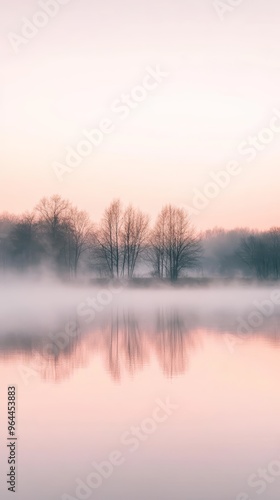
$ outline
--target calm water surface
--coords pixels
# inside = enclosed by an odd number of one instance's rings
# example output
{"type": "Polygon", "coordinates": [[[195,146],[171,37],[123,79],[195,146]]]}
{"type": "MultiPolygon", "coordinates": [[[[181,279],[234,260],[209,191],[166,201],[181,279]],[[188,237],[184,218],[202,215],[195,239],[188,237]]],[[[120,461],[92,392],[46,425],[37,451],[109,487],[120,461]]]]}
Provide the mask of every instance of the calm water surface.
{"type": "MultiPolygon", "coordinates": [[[[24,307],[14,322],[2,325],[0,339],[1,361],[1,456],[1,499],[10,498],[3,480],[7,467],[5,420],[6,386],[16,384],[18,397],[18,490],[13,497],[22,500],[50,500],[88,498],[100,500],[253,500],[259,498],[266,500],[280,500],[280,342],[278,308],[243,335],[239,332],[240,318],[246,320],[253,307],[250,292],[237,304],[239,294],[215,297],[209,292],[188,296],[182,291],[177,297],[143,301],[138,293],[130,292],[125,300],[109,304],[89,322],[71,305],[54,319],[45,310],[29,318],[30,311],[24,307]],[[103,472],[107,477],[102,477],[98,465],[112,458],[112,452],[117,452],[118,465],[104,467],[103,472]],[[71,336],[60,335],[70,325],[71,336]]],[[[267,296],[268,291],[261,291],[258,298],[267,296]]]]}

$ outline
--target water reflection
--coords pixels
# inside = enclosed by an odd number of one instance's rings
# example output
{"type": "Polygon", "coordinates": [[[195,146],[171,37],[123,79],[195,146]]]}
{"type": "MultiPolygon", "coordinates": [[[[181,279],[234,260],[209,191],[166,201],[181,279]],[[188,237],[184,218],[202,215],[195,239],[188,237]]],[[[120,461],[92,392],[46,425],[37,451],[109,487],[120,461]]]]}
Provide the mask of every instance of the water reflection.
{"type": "Polygon", "coordinates": [[[208,335],[219,335],[224,349],[228,349],[228,335],[233,336],[238,345],[260,337],[275,347],[279,347],[280,343],[279,315],[266,319],[265,323],[258,328],[253,328],[245,335],[238,334],[236,326],[236,315],[229,313],[202,315],[173,308],[167,309],[158,308],[151,314],[143,315],[132,310],[118,309],[111,309],[109,314],[99,315],[91,325],[86,325],[76,316],[71,315],[60,319],[57,327],[54,331],[44,330],[11,332],[0,336],[0,357],[9,361],[13,358],[20,359],[22,363],[39,373],[43,379],[57,381],[68,378],[77,368],[86,366],[95,357],[101,357],[106,368],[114,380],[120,381],[124,374],[132,376],[150,363],[152,359],[156,359],[166,377],[174,377],[186,372],[193,352],[203,346],[203,338],[202,331],[208,335]],[[64,332],[66,324],[68,329],[68,333],[64,332]]]}

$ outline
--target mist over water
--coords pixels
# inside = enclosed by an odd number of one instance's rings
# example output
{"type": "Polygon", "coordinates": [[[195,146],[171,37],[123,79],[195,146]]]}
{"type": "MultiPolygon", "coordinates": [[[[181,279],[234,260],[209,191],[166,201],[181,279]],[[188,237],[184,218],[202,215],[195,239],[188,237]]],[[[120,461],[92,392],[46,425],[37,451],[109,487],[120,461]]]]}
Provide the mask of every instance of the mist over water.
{"type": "Polygon", "coordinates": [[[32,366],[32,357],[39,355],[44,361],[42,370],[38,370],[44,379],[46,366],[56,365],[58,379],[60,365],[69,364],[69,373],[82,364],[81,351],[87,351],[87,358],[101,356],[113,378],[119,379],[122,372],[135,373],[155,355],[164,373],[171,376],[184,372],[187,368],[189,356],[192,350],[201,348],[201,336],[216,336],[225,350],[234,351],[239,344],[243,344],[255,338],[261,338],[277,347],[280,341],[280,295],[277,287],[273,284],[262,286],[234,284],[227,286],[192,287],[130,288],[126,284],[97,286],[64,284],[49,278],[39,283],[33,279],[14,279],[0,286],[1,299],[0,306],[0,357],[6,357],[24,354],[32,366]]]}
{"type": "MultiPolygon", "coordinates": [[[[280,459],[280,443],[276,443],[275,436],[279,435],[280,406],[279,402],[280,308],[279,291],[276,283],[259,285],[234,282],[229,285],[197,286],[168,286],[156,284],[149,287],[134,288],[126,283],[80,284],[63,283],[50,276],[41,281],[13,276],[0,285],[0,367],[2,380],[8,385],[14,383],[18,389],[20,420],[19,477],[22,499],[37,500],[32,472],[36,470],[36,485],[45,484],[40,493],[41,500],[64,500],[64,494],[76,499],[77,480],[85,481],[93,466],[104,461],[113,450],[119,450],[124,458],[124,465],[116,469],[89,497],[104,500],[123,498],[171,500],[176,477],[176,499],[189,498],[193,500],[240,500],[239,494],[246,494],[249,500],[257,499],[257,487],[248,486],[248,478],[261,467],[280,459]],[[122,436],[150,418],[159,398],[163,401],[170,399],[176,408],[164,423],[138,442],[139,448],[135,453],[131,449],[132,438],[124,442],[122,436]],[[45,483],[45,469],[55,481],[45,483]],[[37,442],[46,451],[38,456],[37,442]],[[63,474],[56,474],[60,466],[63,474]]],[[[265,500],[278,500],[279,477],[266,487],[265,500]]]]}
{"type": "MultiPolygon", "coordinates": [[[[182,313],[194,312],[200,316],[212,314],[223,311],[228,314],[242,313],[247,310],[256,308],[255,303],[265,300],[269,300],[272,292],[280,292],[280,287],[273,282],[268,285],[243,284],[237,281],[227,285],[223,284],[204,286],[186,286],[178,287],[162,285],[161,287],[157,285],[144,288],[133,288],[124,282],[119,284],[109,283],[101,286],[91,285],[64,283],[50,279],[39,282],[31,279],[15,279],[0,283],[0,294],[1,334],[9,327],[9,321],[22,326],[21,319],[24,315],[26,321],[45,324],[50,318],[42,317],[44,313],[52,318],[58,317],[70,311],[74,314],[79,305],[91,298],[96,300],[97,306],[89,304],[87,309],[92,309],[96,312],[95,321],[115,308],[131,310],[138,314],[146,315],[159,308],[166,309],[176,309],[182,313]]],[[[280,312],[280,298],[279,304],[275,304],[274,313],[280,312]]],[[[85,310],[78,315],[86,317],[85,310]]]]}

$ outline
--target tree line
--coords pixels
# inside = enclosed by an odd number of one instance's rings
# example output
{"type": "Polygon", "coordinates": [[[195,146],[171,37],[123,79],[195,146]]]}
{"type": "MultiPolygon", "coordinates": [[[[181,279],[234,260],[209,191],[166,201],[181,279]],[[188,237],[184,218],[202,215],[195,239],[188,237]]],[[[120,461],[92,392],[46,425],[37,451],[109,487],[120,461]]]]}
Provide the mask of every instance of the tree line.
{"type": "Polygon", "coordinates": [[[136,276],[142,276],[173,281],[188,275],[214,277],[233,277],[246,276],[261,279],[280,279],[280,227],[261,232],[244,229],[226,230],[216,229],[199,234],[192,224],[189,215],[185,209],[170,205],[164,206],[158,215],[155,222],[151,222],[149,215],[131,205],[124,207],[120,200],[114,200],[105,210],[99,222],[94,224],[87,212],[80,210],[67,200],[57,195],[47,198],[42,198],[32,211],[18,216],[6,213],[0,214],[0,272],[4,273],[8,270],[25,271],[46,268],[61,276],[75,277],[79,274],[114,279],[126,278],[131,279],[136,276]]]}
{"type": "Polygon", "coordinates": [[[117,279],[124,277],[133,278],[137,268],[149,268],[152,276],[176,281],[183,271],[197,266],[201,250],[200,240],[191,224],[186,210],[167,205],[162,210],[153,226],[148,215],[131,205],[125,208],[119,200],[114,200],[105,211],[99,223],[95,225],[86,212],[80,210],[71,203],[57,195],[48,198],[41,199],[32,212],[24,214],[18,217],[5,213],[0,216],[0,266],[3,272],[7,269],[27,270],[44,265],[61,275],[76,276],[78,272],[92,272],[96,275],[117,279]]]}
{"type": "Polygon", "coordinates": [[[274,227],[265,231],[252,230],[245,228],[240,228],[228,231],[219,228],[205,232],[202,239],[203,249],[203,254],[201,262],[205,275],[212,276],[241,277],[255,278],[259,280],[276,280],[280,278],[280,227],[274,227]]]}

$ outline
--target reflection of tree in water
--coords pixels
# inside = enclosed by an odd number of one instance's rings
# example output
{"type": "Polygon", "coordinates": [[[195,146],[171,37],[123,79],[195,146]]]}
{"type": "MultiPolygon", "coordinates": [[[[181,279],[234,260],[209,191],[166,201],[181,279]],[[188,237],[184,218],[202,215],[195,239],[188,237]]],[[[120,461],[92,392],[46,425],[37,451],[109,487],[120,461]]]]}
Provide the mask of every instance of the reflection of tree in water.
{"type": "Polygon", "coordinates": [[[178,313],[177,311],[159,311],[157,317],[155,332],[155,346],[159,360],[165,374],[170,377],[184,373],[187,367],[188,359],[188,350],[193,344],[191,335],[190,335],[183,319],[178,313]]]}
{"type": "Polygon", "coordinates": [[[74,370],[80,366],[85,366],[85,357],[82,352],[85,351],[85,345],[80,342],[80,335],[77,334],[76,338],[65,337],[65,344],[61,345],[60,340],[60,336],[36,330],[34,334],[21,333],[15,334],[12,333],[0,338],[0,354],[5,359],[10,360],[15,357],[19,362],[19,373],[26,381],[33,380],[37,375],[46,380],[58,381],[69,377],[74,370]]]}
{"type": "Polygon", "coordinates": [[[108,360],[109,366],[109,370],[112,375],[113,379],[120,380],[120,374],[121,370],[120,370],[119,339],[119,329],[118,316],[116,321],[111,321],[110,324],[109,345],[108,360]]]}
{"type": "MultiPolygon", "coordinates": [[[[188,367],[190,352],[200,344],[201,338],[198,331],[199,328],[216,335],[218,331],[231,332],[236,335],[236,325],[230,315],[227,319],[222,315],[218,317],[199,317],[192,314],[173,309],[167,310],[160,309],[154,314],[139,316],[128,310],[120,311],[116,309],[107,317],[97,321],[87,330],[81,328],[77,335],[73,338],[69,337],[65,346],[58,348],[59,334],[50,336],[47,332],[37,331],[33,334],[24,332],[12,333],[0,337],[0,356],[10,362],[12,357],[27,369],[32,370],[46,380],[59,381],[68,378],[75,370],[92,362],[95,356],[103,358],[106,368],[114,379],[119,381],[124,373],[134,374],[149,362],[150,358],[155,354],[161,368],[166,376],[171,377],[184,373],[188,367]],[[207,329],[208,322],[211,326],[207,329]]],[[[280,347],[280,322],[278,315],[272,318],[268,318],[262,328],[254,330],[248,337],[248,341],[258,338],[275,347],[280,347]]]]}
{"type": "Polygon", "coordinates": [[[121,377],[122,368],[126,369],[130,374],[134,374],[136,370],[142,367],[145,359],[144,348],[144,337],[143,332],[140,331],[138,322],[134,314],[129,312],[124,312],[121,314],[117,311],[110,317],[109,333],[106,344],[106,351],[108,351],[108,361],[110,373],[114,379],[119,380],[121,377]]]}
{"type": "Polygon", "coordinates": [[[48,344],[48,348],[39,359],[39,371],[41,371],[42,377],[44,380],[55,381],[57,382],[69,378],[76,369],[86,365],[86,353],[85,344],[80,342],[78,338],[74,339],[69,338],[69,342],[64,349],[57,349],[54,343],[52,346],[53,348],[53,352],[51,352],[51,344],[48,344]]]}

